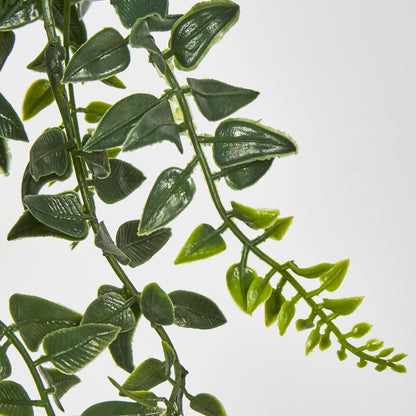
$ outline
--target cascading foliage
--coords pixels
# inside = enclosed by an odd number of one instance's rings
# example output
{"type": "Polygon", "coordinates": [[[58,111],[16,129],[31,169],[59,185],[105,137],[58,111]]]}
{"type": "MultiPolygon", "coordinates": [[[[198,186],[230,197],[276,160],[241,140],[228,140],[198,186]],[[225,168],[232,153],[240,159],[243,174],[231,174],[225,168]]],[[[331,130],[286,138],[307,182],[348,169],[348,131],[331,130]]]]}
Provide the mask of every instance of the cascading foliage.
{"type": "MultiPolygon", "coordinates": [[[[93,0],[0,0],[0,71],[14,48],[15,30],[42,18],[49,42],[27,68],[40,74],[24,96],[22,118],[27,121],[55,101],[62,119],[61,126],[46,126],[44,131],[31,145],[29,162],[24,170],[21,189],[22,213],[8,234],[8,240],[46,236],[68,239],[75,246],[93,232],[94,241],[120,280],[121,287],[103,284],[83,314],[49,300],[25,294],[14,294],[10,299],[11,326],[0,322],[0,415],[31,416],[34,406],[42,407],[48,416],[56,415],[50,397],[58,409],[63,410],[60,400],[66,392],[81,381],[75,374],[108,347],[116,364],[128,373],[125,380],[108,379],[124,399],[98,403],[85,410],[81,416],[130,415],[183,415],[183,400],[188,400],[193,410],[207,416],[225,416],[225,410],[217,398],[207,393],[190,394],[186,386],[187,371],[166,331],[170,324],[188,328],[213,329],[227,322],[215,302],[201,294],[182,290],[167,293],[155,282],[137,290],[121,266],[137,267],[149,260],[168,243],[173,231],[166,226],[192,203],[196,189],[192,176],[196,167],[201,169],[219,219],[217,224],[200,223],[187,239],[175,260],[176,265],[208,258],[226,250],[225,230],[241,243],[241,256],[224,274],[231,297],[242,311],[250,315],[263,305],[266,326],[274,325],[282,336],[295,317],[297,302],[304,301],[311,311],[308,316],[297,317],[295,324],[298,331],[309,331],[305,345],[306,355],[317,347],[324,351],[336,340],[338,358],[356,357],[359,368],[373,362],[377,371],[388,369],[405,373],[405,367],[399,363],[406,355],[393,353],[393,348],[383,348],[383,342],[377,339],[355,343],[370,331],[371,325],[363,321],[344,333],[337,325],[338,319],[354,312],[364,298],[333,296],[347,273],[349,260],[301,267],[293,261],[279,262],[261,249],[262,242],[283,239],[293,217],[283,217],[277,209],[258,209],[233,201],[226,207],[215,184],[222,179],[235,191],[252,186],[266,174],[275,159],[297,153],[297,145],[289,135],[249,119],[231,118],[232,114],[257,98],[259,92],[212,79],[187,78],[187,85],[179,84],[174,72],[195,70],[212,47],[238,20],[239,6],[230,0],[215,0],[198,3],[183,15],[169,15],[168,0],[112,0],[111,5],[129,34],[125,38],[114,28],[106,27],[89,37],[82,19],[93,0]],[[110,235],[103,221],[96,218],[95,198],[111,205],[129,196],[147,178],[138,168],[122,159],[123,154],[168,139],[181,154],[185,145],[193,148],[193,156],[181,166],[160,166],[161,171],[143,205],[142,215],[120,225],[115,236],[110,235]],[[93,100],[84,108],[76,108],[73,83],[102,82],[114,88],[125,88],[117,75],[130,65],[130,56],[138,49],[145,49],[157,75],[162,76],[170,87],[158,97],[142,91],[129,95],[112,105],[93,100]],[[164,361],[149,357],[136,366],[133,359],[132,343],[139,318],[147,320],[161,341],[164,361]],[[12,367],[7,355],[11,346],[17,350],[27,365],[39,394],[37,399],[30,398],[23,386],[9,379],[12,367]],[[188,106],[192,99],[206,120],[219,123],[213,136],[198,132],[188,106]],[[60,193],[41,192],[47,184],[64,181],[75,175],[77,187],[60,193]],[[269,271],[261,277],[250,265],[251,257],[257,257],[269,271]],[[171,388],[167,397],[158,397],[151,389],[163,383],[171,388]],[[156,43],[157,32],[171,32],[168,45],[161,46],[156,43]],[[80,114],[96,128],[81,133],[78,123],[80,114]],[[316,283],[313,291],[304,287],[307,279],[316,283]]],[[[10,168],[9,140],[29,141],[22,121],[6,97],[0,94],[0,171],[7,175],[10,168]]]]}

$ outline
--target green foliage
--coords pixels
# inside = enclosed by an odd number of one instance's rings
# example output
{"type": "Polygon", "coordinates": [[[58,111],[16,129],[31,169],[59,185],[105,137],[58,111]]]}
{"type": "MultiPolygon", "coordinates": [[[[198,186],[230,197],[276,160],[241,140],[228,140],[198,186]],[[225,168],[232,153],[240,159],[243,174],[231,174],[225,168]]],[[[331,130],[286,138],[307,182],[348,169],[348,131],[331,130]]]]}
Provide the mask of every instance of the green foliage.
{"type": "Polygon", "coordinates": [[[49,81],[45,79],[40,79],[31,84],[31,85],[28,89],[24,98],[22,111],[23,117],[23,122],[33,117],[43,109],[49,105],[54,101],[54,97],[50,85],[49,81]]]}
{"type": "Polygon", "coordinates": [[[19,384],[12,381],[0,381],[0,413],[4,416],[32,416],[34,415],[32,406],[28,395],[23,387],[19,384]]]}

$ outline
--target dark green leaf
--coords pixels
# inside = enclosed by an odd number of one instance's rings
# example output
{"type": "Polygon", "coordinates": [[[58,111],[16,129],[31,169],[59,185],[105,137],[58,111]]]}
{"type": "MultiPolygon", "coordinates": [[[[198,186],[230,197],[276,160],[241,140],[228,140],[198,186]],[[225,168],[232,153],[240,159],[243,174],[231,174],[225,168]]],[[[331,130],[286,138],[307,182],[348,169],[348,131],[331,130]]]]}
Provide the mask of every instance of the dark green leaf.
{"type": "Polygon", "coordinates": [[[306,341],[305,346],[305,354],[307,355],[311,352],[312,352],[315,347],[319,344],[321,337],[321,333],[320,335],[319,329],[316,328],[311,331],[306,341]]]}
{"type": "Polygon", "coordinates": [[[70,163],[69,157],[67,151],[67,140],[63,131],[58,128],[52,128],[52,129],[45,131],[33,144],[30,151],[30,162],[29,169],[30,173],[35,180],[38,181],[40,177],[43,177],[54,174],[58,176],[64,176],[68,170],[68,166],[70,163]]]}
{"type": "Polygon", "coordinates": [[[32,405],[30,403],[30,399],[27,393],[23,387],[19,384],[12,381],[0,381],[0,414],[3,416],[34,416],[32,405]]]}
{"type": "Polygon", "coordinates": [[[29,69],[37,72],[46,73],[47,71],[46,67],[45,54],[46,46],[37,57],[27,65],[27,69],[29,69]]]}
{"type": "Polygon", "coordinates": [[[156,15],[154,16],[149,16],[146,18],[148,25],[150,31],[158,31],[156,32],[170,31],[176,22],[182,15],[178,14],[174,14],[176,15],[171,15],[165,16],[167,17],[163,19],[156,15]]]}
{"type": "Polygon", "coordinates": [[[130,267],[136,267],[150,260],[167,242],[171,236],[171,230],[168,228],[163,228],[146,235],[138,235],[137,233],[140,221],[138,220],[132,220],[126,222],[119,227],[116,237],[116,245],[129,257],[130,261],[129,263],[130,267]]]}
{"type": "Polygon", "coordinates": [[[268,299],[272,293],[272,289],[269,283],[264,279],[258,276],[256,276],[251,283],[247,292],[247,313],[252,314],[257,307],[268,299]]]}
{"type": "Polygon", "coordinates": [[[181,327],[203,329],[213,329],[226,323],[226,319],[221,311],[215,303],[210,299],[200,294],[192,292],[180,290],[172,292],[168,294],[173,303],[175,310],[175,324],[181,327]]]}
{"type": "Polygon", "coordinates": [[[282,293],[276,289],[273,289],[271,294],[265,303],[265,326],[271,326],[277,320],[280,309],[283,304],[286,300],[282,293]]]}
{"type": "Polygon", "coordinates": [[[240,264],[235,264],[229,268],[226,275],[227,286],[230,293],[233,299],[236,303],[244,312],[248,313],[247,304],[247,293],[252,282],[257,276],[257,273],[253,269],[249,268],[242,268],[240,264]]]}
{"type": "Polygon", "coordinates": [[[296,146],[292,139],[284,133],[273,130],[251,121],[236,119],[228,119],[220,124],[216,130],[213,151],[214,159],[218,166],[223,167],[233,166],[252,162],[290,155],[296,152],[296,146]]]}
{"type": "Polygon", "coordinates": [[[270,226],[276,219],[280,213],[278,210],[262,209],[256,209],[245,206],[236,202],[232,201],[231,203],[233,210],[233,215],[237,218],[242,221],[251,228],[256,229],[264,229],[270,226]]]}
{"type": "Polygon", "coordinates": [[[336,290],[341,284],[347,272],[349,265],[349,259],[343,260],[335,264],[327,271],[319,276],[322,283],[321,287],[325,287],[325,290],[332,292],[336,290]]]}
{"type": "Polygon", "coordinates": [[[130,62],[130,54],[125,41],[118,31],[112,28],[105,28],[93,36],[76,51],[69,62],[65,70],[62,83],[77,82],[82,82],[105,79],[126,69],[130,62]]]}
{"type": "Polygon", "coordinates": [[[15,40],[15,37],[14,32],[10,31],[6,31],[4,32],[0,32],[0,72],[5,63],[13,48],[15,40]]]}
{"type": "Polygon", "coordinates": [[[100,199],[109,204],[117,202],[125,198],[142,184],[145,179],[143,173],[132,165],[124,161],[116,159],[112,159],[109,161],[111,172],[107,178],[102,179],[96,178],[92,180],[92,182],[100,199]]]}
{"type": "Polygon", "coordinates": [[[6,100],[4,96],[0,92],[0,136],[4,139],[10,139],[28,142],[28,138],[24,129],[22,122],[10,103],[6,100]]]}
{"type": "Polygon", "coordinates": [[[110,104],[98,101],[94,101],[89,103],[85,109],[85,120],[90,123],[98,123],[101,119],[105,113],[111,106],[110,104]]]}
{"type": "Polygon", "coordinates": [[[175,317],[174,305],[168,295],[155,283],[150,283],[143,290],[140,297],[140,308],[144,316],[154,325],[170,325],[174,323],[175,317]]]}
{"type": "Polygon", "coordinates": [[[102,352],[117,336],[121,328],[108,324],[103,324],[91,323],[76,327],[60,329],[48,334],[43,340],[43,348],[46,354],[46,359],[51,362],[59,370],[70,375],[78,371],[88,364],[102,352]]]}
{"type": "Polygon", "coordinates": [[[183,153],[183,149],[178,129],[173,117],[169,102],[165,100],[144,114],[143,116],[136,125],[129,133],[126,140],[123,145],[123,151],[130,151],[141,147],[159,142],[163,140],[168,140],[175,144],[180,152],[183,153]]]}
{"type": "Polygon", "coordinates": [[[94,178],[99,179],[105,179],[109,177],[111,170],[109,159],[108,152],[104,150],[105,151],[89,152],[91,153],[86,152],[82,152],[82,156],[84,157],[86,163],[94,178]]]}
{"type": "Polygon", "coordinates": [[[117,76],[113,75],[113,76],[101,80],[101,82],[109,86],[120,89],[125,89],[126,87],[125,85],[117,76]]]}
{"type": "Polygon", "coordinates": [[[355,311],[355,310],[361,303],[364,297],[349,297],[351,298],[331,299],[323,298],[322,306],[326,309],[330,310],[335,313],[339,315],[348,315],[355,311]]]}
{"type": "Polygon", "coordinates": [[[317,264],[317,265],[306,268],[300,268],[297,266],[292,262],[289,263],[289,265],[290,269],[298,275],[309,279],[319,278],[322,274],[323,275],[331,269],[333,268],[334,264],[326,263],[317,264]]]}
{"type": "Polygon", "coordinates": [[[193,181],[189,174],[188,170],[184,170],[177,168],[168,168],[161,173],[157,179],[150,193],[145,205],[142,216],[139,229],[139,234],[144,234],[155,230],[167,224],[183,211],[191,201],[195,192],[195,186],[193,181]]]}
{"type": "Polygon", "coordinates": [[[287,329],[295,314],[295,306],[294,302],[286,300],[282,305],[279,311],[277,319],[278,326],[280,335],[284,335],[287,329]]]}
{"type": "Polygon", "coordinates": [[[178,264],[185,263],[207,258],[215,255],[225,250],[226,249],[226,245],[219,232],[214,229],[210,224],[201,224],[194,230],[188,239],[173,263],[178,264]]]}
{"type": "Polygon", "coordinates": [[[203,58],[208,51],[231,27],[237,21],[239,14],[239,6],[231,1],[223,0],[216,1],[202,2],[197,4],[187,13],[176,22],[172,29],[172,34],[169,45],[175,57],[177,66],[182,69],[186,70],[190,70],[195,68],[203,58]]]}
{"type": "Polygon", "coordinates": [[[140,364],[126,380],[122,387],[129,391],[142,391],[149,390],[167,380],[168,376],[165,370],[165,363],[157,359],[153,358],[149,358],[140,364]]]}
{"type": "Polygon", "coordinates": [[[72,237],[79,238],[84,238],[88,232],[88,225],[78,195],[74,192],[66,192],[55,195],[27,195],[24,199],[24,203],[35,218],[46,225],[72,237]]]}
{"type": "Polygon", "coordinates": [[[291,224],[293,219],[293,217],[285,217],[283,218],[277,218],[274,222],[270,227],[266,229],[265,234],[269,237],[275,240],[279,241],[283,238],[291,224]]]}
{"type": "Polygon", "coordinates": [[[251,102],[260,94],[256,91],[237,87],[212,79],[201,79],[187,78],[187,81],[191,88],[192,94],[200,111],[208,120],[213,121],[219,120],[224,118],[251,102]]]}
{"type": "Polygon", "coordinates": [[[85,145],[83,150],[90,151],[105,150],[122,145],[126,139],[129,132],[136,124],[144,114],[158,103],[158,99],[152,95],[146,94],[134,94],[120,100],[107,111],[91,137],[85,145]]]}
{"type": "Polygon", "coordinates": [[[9,301],[9,305],[11,314],[18,327],[21,336],[28,348],[32,351],[36,351],[45,335],[58,329],[76,326],[81,320],[82,316],[78,313],[56,303],[34,296],[18,294],[13,294],[9,301]]]}
{"type": "Polygon", "coordinates": [[[149,409],[143,406],[138,403],[131,402],[115,401],[107,401],[92,405],[81,414],[81,416],[151,416],[156,415],[162,413],[159,411],[156,412],[154,409],[149,409]]]}
{"type": "Polygon", "coordinates": [[[7,141],[8,140],[1,137],[0,138],[0,173],[1,173],[7,176],[9,174],[10,162],[10,153],[7,141]]]}
{"type": "Polygon", "coordinates": [[[135,367],[134,364],[132,346],[134,332],[134,328],[133,330],[126,332],[120,333],[114,341],[110,344],[109,349],[115,363],[121,368],[130,373],[134,370],[135,367]]]}
{"type": "Polygon", "coordinates": [[[0,351],[0,380],[3,380],[8,378],[11,374],[12,368],[11,369],[11,364],[7,355],[7,350],[3,347],[0,351]]]}
{"type": "Polygon", "coordinates": [[[193,397],[190,402],[190,407],[197,412],[207,416],[226,416],[226,412],[221,403],[217,398],[207,393],[200,393],[193,397]]]}
{"type": "Polygon", "coordinates": [[[173,366],[176,360],[176,355],[174,349],[167,342],[162,340],[162,347],[165,359],[165,364],[166,374],[170,374],[172,366],[173,366]]]}
{"type": "Polygon", "coordinates": [[[98,248],[102,249],[104,255],[108,256],[109,255],[114,257],[122,264],[129,264],[130,260],[126,254],[120,249],[116,246],[111,237],[104,223],[105,222],[100,222],[98,231],[95,235],[95,241],[94,239],[95,244],[98,248]]]}
{"type": "Polygon", "coordinates": [[[162,18],[167,17],[168,7],[168,0],[111,0],[111,3],[114,7],[124,27],[129,28],[133,26],[137,19],[147,17],[147,16],[158,15],[162,18]]]}
{"type": "Polygon", "coordinates": [[[31,23],[36,20],[41,16],[42,12],[41,7],[41,3],[37,0],[17,0],[4,4],[0,11],[0,31],[3,31],[20,27],[31,23]]]}

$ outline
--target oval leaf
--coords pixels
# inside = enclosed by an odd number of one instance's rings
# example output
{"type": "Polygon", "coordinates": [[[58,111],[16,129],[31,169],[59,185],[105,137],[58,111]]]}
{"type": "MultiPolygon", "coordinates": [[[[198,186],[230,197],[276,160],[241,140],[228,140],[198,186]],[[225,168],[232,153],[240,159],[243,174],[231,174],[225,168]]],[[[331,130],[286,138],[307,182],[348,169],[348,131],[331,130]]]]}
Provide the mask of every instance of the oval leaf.
{"type": "Polygon", "coordinates": [[[190,407],[197,412],[207,416],[226,416],[226,412],[221,403],[217,398],[209,394],[205,393],[200,393],[193,397],[190,402],[190,407]]]}
{"type": "Polygon", "coordinates": [[[101,82],[109,86],[119,89],[125,89],[126,87],[125,85],[117,76],[113,75],[113,76],[101,80],[101,82]]]}
{"type": "Polygon", "coordinates": [[[0,137],[0,173],[1,173],[7,176],[9,174],[10,164],[10,153],[7,141],[8,140],[0,137]]]}
{"type": "Polygon", "coordinates": [[[85,109],[85,121],[89,122],[90,123],[98,123],[102,118],[105,113],[111,106],[110,104],[98,101],[94,101],[89,103],[85,109]]]}
{"type": "Polygon", "coordinates": [[[271,326],[277,320],[281,307],[286,300],[280,291],[273,289],[271,294],[265,303],[265,326],[271,326]]]}
{"type": "Polygon", "coordinates": [[[28,138],[24,129],[22,122],[17,114],[11,105],[0,92],[0,136],[4,139],[10,139],[28,142],[28,138]]]}
{"type": "Polygon", "coordinates": [[[322,306],[326,309],[330,310],[335,313],[339,315],[348,315],[355,311],[355,310],[361,303],[364,297],[353,297],[349,298],[331,299],[323,298],[322,306]]]}
{"type": "Polygon", "coordinates": [[[221,236],[219,231],[215,230],[210,224],[201,224],[193,231],[175,260],[174,263],[179,264],[204,259],[215,255],[225,250],[227,245],[221,236]]]}
{"type": "Polygon", "coordinates": [[[0,72],[3,67],[14,46],[15,38],[14,32],[10,31],[6,31],[4,32],[0,32],[0,72]]]}
{"type": "Polygon", "coordinates": [[[183,170],[178,168],[168,168],[159,175],[150,193],[145,205],[142,216],[139,229],[139,234],[145,234],[157,229],[170,222],[186,208],[191,201],[195,192],[195,185],[187,170],[183,170]]]}
{"type": "Polygon", "coordinates": [[[28,0],[24,1],[12,1],[7,3],[3,3],[2,9],[0,11],[0,31],[2,31],[17,28],[31,23],[36,20],[41,16],[42,12],[41,7],[41,3],[36,0],[28,0]]]}
{"type": "Polygon", "coordinates": [[[240,264],[235,264],[229,268],[226,275],[226,280],[228,289],[233,299],[236,303],[244,312],[248,313],[247,304],[247,293],[250,286],[253,280],[257,277],[257,273],[253,269],[249,268],[242,268],[240,264]]]}
{"type": "Polygon", "coordinates": [[[130,62],[130,54],[126,43],[121,35],[114,28],[105,28],[93,36],[78,49],[72,57],[65,70],[62,81],[63,83],[76,82],[82,82],[105,79],[126,69],[130,62]]]}
{"type": "Polygon", "coordinates": [[[321,337],[321,335],[318,329],[313,329],[310,333],[305,343],[305,354],[309,356],[309,353],[313,351],[313,349],[317,346],[320,341],[321,337]]]}
{"type": "Polygon", "coordinates": [[[270,226],[276,219],[280,213],[278,210],[262,209],[256,209],[248,207],[233,201],[231,203],[233,210],[233,215],[237,218],[242,221],[251,228],[256,229],[264,229],[270,226]]]}
{"type": "Polygon", "coordinates": [[[247,312],[250,314],[261,304],[267,300],[270,296],[272,292],[272,289],[269,283],[264,279],[258,276],[256,276],[251,283],[247,292],[247,312]]]}
{"type": "Polygon", "coordinates": [[[151,283],[144,288],[140,297],[140,308],[143,314],[152,324],[161,325],[170,325],[174,323],[175,317],[174,305],[168,295],[155,283],[151,283]]]}
{"type": "Polygon", "coordinates": [[[80,323],[82,316],[78,313],[61,305],[39,297],[20,294],[15,294],[10,297],[9,304],[10,312],[15,322],[18,326],[18,329],[23,340],[27,346],[31,351],[36,351],[45,335],[56,330],[75,326],[80,323]]]}
{"type": "Polygon", "coordinates": [[[149,358],[140,364],[127,379],[122,386],[125,389],[129,391],[144,391],[149,390],[158,385],[162,383],[168,379],[168,375],[166,371],[165,363],[157,359],[153,358],[149,358]]]}
{"type": "Polygon", "coordinates": [[[46,79],[40,79],[31,84],[26,93],[23,102],[23,110],[22,108],[23,120],[25,121],[33,117],[43,109],[49,105],[54,101],[54,97],[49,81],[46,79]]]}
{"type": "Polygon", "coordinates": [[[295,304],[291,301],[285,301],[281,307],[277,318],[278,326],[280,335],[284,335],[287,329],[295,314],[295,304]]]}
{"type": "Polygon", "coordinates": [[[92,405],[81,414],[81,416],[152,416],[159,413],[153,409],[149,409],[137,403],[132,402],[114,401],[107,401],[92,405]]]}
{"type": "Polygon", "coordinates": [[[102,352],[118,335],[120,328],[107,324],[90,323],[72,328],[66,328],[57,330],[47,335],[43,340],[43,348],[46,354],[45,358],[49,361],[59,370],[70,375],[78,371],[88,364],[102,352]]]}
{"type": "Polygon", "coordinates": [[[190,70],[195,68],[203,58],[208,51],[231,27],[237,21],[239,14],[239,6],[231,1],[224,0],[218,1],[202,2],[197,4],[186,14],[177,21],[172,29],[172,34],[169,45],[175,57],[177,66],[182,69],[186,70],[190,70]]]}
{"type": "Polygon", "coordinates": [[[32,416],[34,415],[32,406],[30,402],[30,398],[24,388],[19,384],[12,381],[0,381],[0,414],[3,416],[32,416]]]}
{"type": "Polygon", "coordinates": [[[130,373],[134,370],[135,367],[134,364],[132,346],[134,332],[134,328],[133,330],[126,332],[120,333],[114,341],[110,344],[109,349],[112,357],[115,363],[121,368],[130,373]]]}
{"type": "Polygon", "coordinates": [[[175,325],[188,328],[207,329],[215,328],[226,323],[226,319],[221,311],[215,303],[210,299],[200,294],[192,292],[180,290],[172,292],[168,294],[175,308],[175,325]]]}

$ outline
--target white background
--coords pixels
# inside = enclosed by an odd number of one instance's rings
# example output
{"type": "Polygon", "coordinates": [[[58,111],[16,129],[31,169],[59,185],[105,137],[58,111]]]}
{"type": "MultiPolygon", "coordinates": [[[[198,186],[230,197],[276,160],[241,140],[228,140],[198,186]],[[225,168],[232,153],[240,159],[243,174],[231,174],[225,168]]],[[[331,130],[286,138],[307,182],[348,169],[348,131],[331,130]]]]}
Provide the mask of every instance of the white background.
{"type": "MultiPolygon", "coordinates": [[[[208,392],[220,398],[230,416],[259,414],[295,416],[364,415],[414,415],[415,360],[413,350],[416,342],[414,309],[416,228],[414,123],[416,110],[415,1],[333,0],[264,1],[241,1],[240,20],[219,44],[215,45],[197,70],[179,75],[182,83],[186,77],[212,78],[262,92],[256,101],[236,114],[289,133],[299,145],[299,155],[275,161],[269,173],[257,185],[241,192],[230,191],[221,182],[220,189],[225,201],[234,200],[255,207],[279,208],[283,216],[294,215],[294,223],[284,240],[265,246],[266,251],[282,263],[293,258],[301,266],[350,258],[352,263],[345,281],[337,293],[339,297],[365,295],[366,299],[354,315],[338,322],[345,331],[363,320],[374,325],[369,337],[378,337],[398,352],[408,352],[406,375],[357,368],[354,356],[340,364],[336,356],[336,344],[327,352],[315,351],[305,358],[303,345],[308,333],[297,333],[293,324],[282,338],[275,327],[265,329],[260,309],[251,317],[241,314],[226,290],[225,270],[238,260],[241,248],[227,232],[225,236],[229,249],[217,257],[194,264],[173,266],[173,260],[191,231],[202,222],[221,225],[211,205],[199,171],[194,175],[199,189],[189,209],[171,224],[175,235],[159,255],[142,267],[127,271],[138,289],[155,280],[167,291],[182,289],[197,291],[213,298],[227,316],[228,324],[212,331],[167,328],[189,373],[187,386],[191,393],[208,392]]],[[[17,292],[42,296],[82,312],[94,298],[99,284],[119,284],[90,238],[71,252],[67,241],[48,239],[6,241],[6,234],[22,212],[19,185],[30,147],[23,143],[11,143],[13,157],[10,177],[1,177],[1,287],[0,318],[9,324],[8,297],[17,292]]],[[[166,143],[121,156],[141,169],[149,179],[139,189],[117,206],[99,206],[98,213],[113,234],[122,221],[140,217],[146,196],[159,172],[167,166],[185,166],[192,155],[188,146],[184,156],[178,155],[173,145],[166,143]]],[[[40,21],[27,28],[18,30],[15,48],[0,76],[0,91],[19,110],[26,90],[41,75],[24,69],[27,63],[36,57],[47,41],[40,21]]],[[[68,415],[77,416],[92,403],[118,398],[114,389],[106,379],[107,374],[122,383],[128,374],[114,367],[107,351],[78,375],[84,380],[62,399],[68,415]]],[[[129,86],[126,93],[96,82],[75,88],[79,107],[95,99],[113,103],[129,93],[146,91],[160,96],[166,86],[147,63],[144,51],[133,50],[131,67],[119,76],[129,86]]],[[[159,340],[143,320],[137,329],[134,347],[136,364],[151,356],[163,358],[159,340]]],[[[105,26],[116,26],[126,36],[108,2],[96,2],[85,16],[90,36],[105,26]]],[[[32,143],[46,127],[60,124],[56,109],[50,107],[25,124],[32,143]]],[[[33,398],[37,397],[27,373],[18,365],[12,378],[24,384],[33,398]]],[[[194,2],[172,1],[171,12],[186,12],[194,2]]],[[[216,126],[196,117],[199,133],[212,133],[216,126]]],[[[253,259],[250,263],[262,274],[267,271],[253,259]]],[[[297,317],[305,317],[309,311],[301,305],[297,317]]]]}

